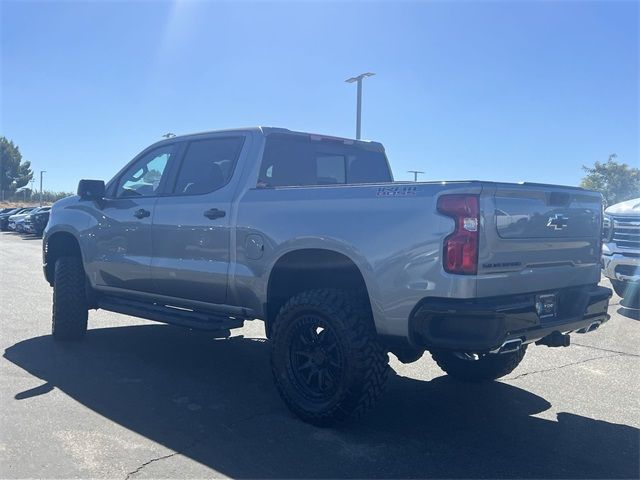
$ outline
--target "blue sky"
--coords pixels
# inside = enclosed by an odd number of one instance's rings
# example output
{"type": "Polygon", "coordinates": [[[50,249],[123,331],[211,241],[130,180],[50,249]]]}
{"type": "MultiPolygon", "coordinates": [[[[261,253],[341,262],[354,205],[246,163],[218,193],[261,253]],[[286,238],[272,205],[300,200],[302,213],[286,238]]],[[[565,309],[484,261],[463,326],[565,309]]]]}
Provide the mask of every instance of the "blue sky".
{"type": "Polygon", "coordinates": [[[577,184],[582,176],[581,166],[617,153],[620,161],[639,165],[639,2],[437,2],[315,3],[123,2],[21,2],[5,0],[1,2],[1,133],[15,141],[36,170],[45,170],[45,189],[75,190],[79,178],[110,178],[121,166],[167,131],[180,133],[249,125],[268,125],[352,137],[355,129],[355,86],[344,83],[344,79],[367,70],[377,73],[364,84],[363,137],[384,142],[396,179],[411,179],[408,169],[426,170],[425,180],[476,179],[577,184]]]}

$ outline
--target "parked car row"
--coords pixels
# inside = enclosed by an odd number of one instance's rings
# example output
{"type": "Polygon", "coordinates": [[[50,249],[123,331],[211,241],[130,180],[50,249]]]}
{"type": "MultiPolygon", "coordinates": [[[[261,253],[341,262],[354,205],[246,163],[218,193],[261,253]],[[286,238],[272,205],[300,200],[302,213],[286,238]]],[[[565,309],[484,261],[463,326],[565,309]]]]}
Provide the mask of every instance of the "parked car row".
{"type": "Polygon", "coordinates": [[[0,210],[0,231],[14,231],[18,233],[42,236],[44,230],[49,220],[50,206],[44,206],[40,207],[29,207],[7,208],[0,210]]]}

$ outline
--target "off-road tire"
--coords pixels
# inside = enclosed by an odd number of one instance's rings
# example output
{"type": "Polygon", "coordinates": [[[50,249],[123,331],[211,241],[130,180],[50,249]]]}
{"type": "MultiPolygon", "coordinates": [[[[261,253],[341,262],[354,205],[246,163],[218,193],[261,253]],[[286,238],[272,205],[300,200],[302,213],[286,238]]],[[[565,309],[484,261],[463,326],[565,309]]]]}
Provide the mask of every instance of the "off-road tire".
{"type": "Polygon", "coordinates": [[[87,330],[88,308],[85,287],[85,273],[83,268],[82,261],[79,257],[61,257],[56,260],[54,275],[53,301],[52,318],[52,335],[56,340],[69,341],[76,341],[82,339],[87,330]]]}
{"type": "Polygon", "coordinates": [[[459,357],[455,352],[449,351],[432,351],[431,355],[441,369],[449,375],[459,380],[473,382],[478,382],[494,380],[504,376],[512,372],[519,364],[522,360],[526,352],[527,345],[523,345],[518,351],[509,353],[499,354],[486,354],[475,360],[466,360],[459,357]]]}
{"type": "Polygon", "coordinates": [[[370,309],[358,294],[334,289],[319,289],[304,292],[294,296],[281,308],[275,321],[271,338],[271,367],[276,387],[288,408],[304,421],[317,426],[329,426],[351,418],[358,418],[373,408],[382,393],[389,374],[388,355],[378,341],[370,309]],[[310,317],[319,318],[332,332],[334,343],[339,350],[341,369],[336,381],[330,383],[335,391],[322,398],[310,398],[296,377],[293,365],[294,347],[298,333],[305,328],[303,322],[310,317]]]}

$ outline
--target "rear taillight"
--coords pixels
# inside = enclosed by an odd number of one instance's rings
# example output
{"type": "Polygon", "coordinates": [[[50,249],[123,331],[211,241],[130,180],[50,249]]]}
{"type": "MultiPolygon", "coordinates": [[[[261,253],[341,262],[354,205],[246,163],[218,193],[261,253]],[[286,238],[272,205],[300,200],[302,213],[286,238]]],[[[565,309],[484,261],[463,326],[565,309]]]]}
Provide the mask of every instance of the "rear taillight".
{"type": "Polygon", "coordinates": [[[478,196],[472,195],[443,195],[438,199],[437,206],[439,212],[455,220],[455,231],[445,238],[443,252],[443,265],[445,272],[457,274],[477,274],[478,256],[479,203],[478,196]]]}

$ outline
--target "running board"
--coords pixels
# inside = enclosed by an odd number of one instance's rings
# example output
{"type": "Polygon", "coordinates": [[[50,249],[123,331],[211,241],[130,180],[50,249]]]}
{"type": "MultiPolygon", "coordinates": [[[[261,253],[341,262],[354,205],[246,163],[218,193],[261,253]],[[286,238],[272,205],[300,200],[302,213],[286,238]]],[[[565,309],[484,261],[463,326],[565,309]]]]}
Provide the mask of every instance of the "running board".
{"type": "Polygon", "coordinates": [[[101,309],[132,316],[160,322],[190,328],[204,330],[212,330],[216,331],[233,329],[242,327],[244,323],[244,319],[240,318],[220,316],[210,312],[198,311],[172,306],[127,299],[108,297],[104,297],[99,300],[98,305],[101,309]]]}

